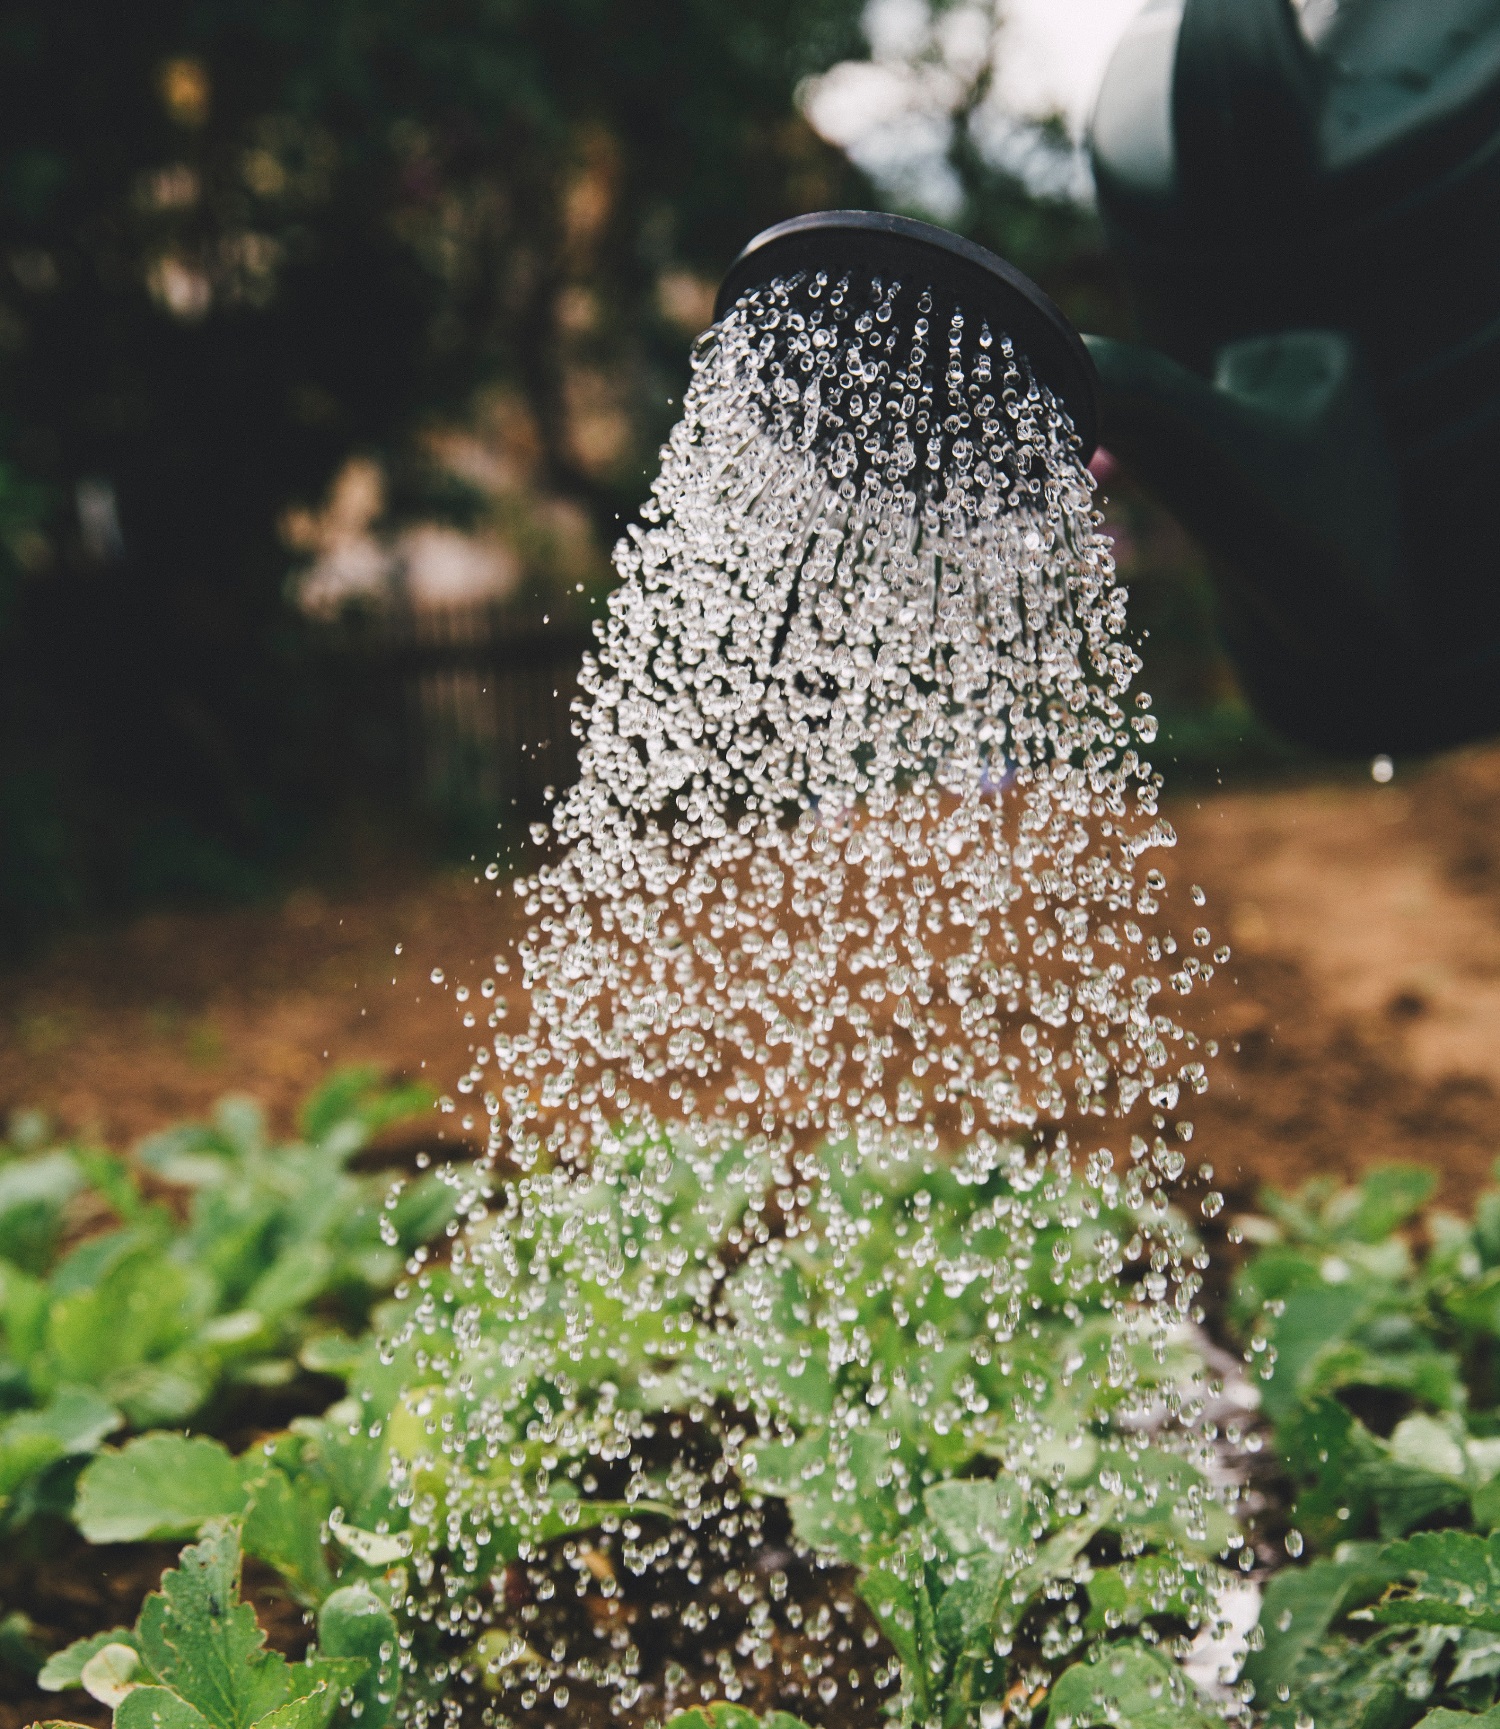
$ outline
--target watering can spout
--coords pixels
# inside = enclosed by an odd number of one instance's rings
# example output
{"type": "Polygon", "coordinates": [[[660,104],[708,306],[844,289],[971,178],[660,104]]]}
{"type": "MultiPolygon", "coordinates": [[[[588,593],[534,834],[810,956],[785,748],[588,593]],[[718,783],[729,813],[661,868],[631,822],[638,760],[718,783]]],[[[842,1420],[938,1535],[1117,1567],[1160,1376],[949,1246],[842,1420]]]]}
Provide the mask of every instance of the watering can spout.
{"type": "Polygon", "coordinates": [[[1085,338],[1098,372],[1102,443],[1201,542],[1214,566],[1222,619],[1232,648],[1255,644],[1254,652],[1238,656],[1258,705],[1292,733],[1358,749],[1367,746],[1369,686],[1383,646],[1399,643],[1403,630],[1398,483],[1395,465],[1375,409],[1373,386],[1355,343],[1339,332],[1307,330],[1241,340],[1221,349],[1209,380],[1149,347],[1095,337],[1085,338]],[[1332,641],[1345,645],[1344,662],[1366,691],[1330,689],[1324,664],[1332,641]]]}

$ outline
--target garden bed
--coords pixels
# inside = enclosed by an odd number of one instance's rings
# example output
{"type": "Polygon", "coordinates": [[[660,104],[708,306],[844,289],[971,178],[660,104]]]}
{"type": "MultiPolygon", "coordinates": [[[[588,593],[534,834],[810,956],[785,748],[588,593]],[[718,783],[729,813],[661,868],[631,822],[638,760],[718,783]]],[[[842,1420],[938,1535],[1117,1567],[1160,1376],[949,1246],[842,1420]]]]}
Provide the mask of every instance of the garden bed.
{"type": "MultiPolygon", "coordinates": [[[[1500,1608],[1432,1599],[1433,1565],[1468,1566],[1500,1507],[1496,1476],[1500,1237],[1489,1197],[1463,1229],[1421,1208],[1447,1199],[1470,1211],[1490,1162],[1493,1085],[1483,1054],[1500,887],[1481,817],[1500,759],[1476,752],[1393,789],[1344,787],[1247,792],[1179,807],[1174,879],[1205,881],[1216,920],[1235,941],[1238,987],[1209,993],[1204,1028],[1227,1047],[1194,1136],[1228,1195],[1222,1214],[1196,1219],[1197,1184],[1181,1195],[1210,1254],[1198,1299],[1211,1343],[1260,1367],[1279,1352],[1264,1419],[1238,1423],[1220,1451],[1239,1462],[1243,1547],[1253,1581],[1273,1580],[1256,1707],[1291,1725],[1307,1699],[1322,1729],[1407,1729],[1429,1705],[1487,1707],[1484,1642],[1500,1608]],[[1261,1204],[1262,1175],[1289,1187],[1313,1168],[1351,1172],[1413,1145],[1442,1150],[1441,1192],[1398,1173],[1364,1191],[1261,1204]]],[[[285,1135],[306,1080],[353,1054],[408,1052],[406,1071],[445,1080],[464,1066],[470,1041],[451,990],[500,945],[509,914],[489,883],[471,878],[341,903],[314,900],[96,940],[22,982],[20,1037],[0,1062],[9,1094],[83,1123],[113,1088],[126,1131],[158,1125],[164,1100],[199,1107],[234,1069],[268,1090],[272,1123],[285,1135]],[[165,1080],[141,1079],[160,1053],[165,1080]]],[[[615,1712],[620,1688],[568,1683],[568,1705],[484,1678],[501,1647],[446,1633],[423,1657],[476,1722],[501,1710],[517,1722],[637,1723],[715,1693],[757,1713],[789,1710],[812,1724],[873,1725],[896,1694],[901,1621],[856,1560],[814,1566],[805,1549],[810,1511],[742,1475],[743,1435],[726,1476],[739,1499],[708,1519],[723,1541],[711,1565],[644,1582],[624,1551],[668,1535],[673,1522],[647,1512],[636,1536],[606,1527],[565,1529],[496,1571],[498,1616],[537,1651],[633,1650],[638,1702],[615,1712]]],[[[240,1362],[222,1343],[172,1347],[216,1362],[198,1404],[172,1410],[98,1368],[99,1388],[125,1415],[88,1441],[108,1461],[131,1430],[186,1428],[251,1461],[270,1438],[274,1469],[317,1532],[335,1501],[316,1417],[356,1369],[318,1338],[335,1326],[354,1334],[399,1269],[376,1263],[312,1288],[240,1362]],[[274,1440],[295,1418],[300,1441],[274,1440]]],[[[76,1636],[133,1623],[141,1601],[203,1517],[137,1507],[138,1542],[84,1543],[65,1516],[85,1451],[63,1469],[44,1462],[45,1495],[13,1485],[0,1592],[0,1729],[62,1714],[102,1728],[110,1711],[85,1693],[38,1691],[25,1670],[76,1636]]],[[[193,1230],[192,1136],[156,1143],[128,1165],[80,1153],[82,1179],[58,1199],[54,1231],[0,1242],[35,1277],[103,1230],[193,1230]]],[[[253,1527],[267,1479],[210,1467],[219,1512],[247,1529],[245,1593],[275,1650],[300,1661],[330,1588],[382,1589],[391,1557],[320,1539],[296,1562],[253,1527]]],[[[358,1132],[332,1164],[369,1199],[399,1170],[414,1180],[465,1143],[457,1114],[391,1123],[356,1089],[358,1132]]],[[[1027,1611],[1007,1636],[1015,1683],[1001,1700],[1004,1724],[1046,1710],[1062,1667],[1054,1605],[1027,1611]]],[[[1075,1579],[1085,1630],[1166,1652],[1192,1632],[1185,1600],[1151,1609],[1126,1598],[1116,1627],[1075,1579]]],[[[743,1417],[717,1393],[695,1443],[704,1481],[743,1417]]],[[[1128,1579],[1130,1549],[1103,1527],[1078,1550],[1075,1570],[1128,1579]]],[[[671,1434],[637,1437],[636,1456],[663,1478],[685,1443],[671,1434]]],[[[982,1452],[939,1473],[980,1493],[1005,1467],[982,1452]]],[[[245,1306],[248,1271],[204,1313],[206,1332],[245,1306]]],[[[1129,1671],[1137,1718],[1161,1679],[1129,1671]]],[[[298,1158],[327,1138],[327,1123],[274,1154],[298,1158]]],[[[439,1236],[423,1275],[446,1277],[439,1236]]],[[[590,1497],[626,1493],[601,1470],[590,1497]]],[[[932,1516],[940,1547],[963,1527],[932,1516]]],[[[37,1369],[38,1398],[59,1373],[37,1369]]],[[[1136,1290],[1140,1261],[1119,1275],[1136,1290]]]]}

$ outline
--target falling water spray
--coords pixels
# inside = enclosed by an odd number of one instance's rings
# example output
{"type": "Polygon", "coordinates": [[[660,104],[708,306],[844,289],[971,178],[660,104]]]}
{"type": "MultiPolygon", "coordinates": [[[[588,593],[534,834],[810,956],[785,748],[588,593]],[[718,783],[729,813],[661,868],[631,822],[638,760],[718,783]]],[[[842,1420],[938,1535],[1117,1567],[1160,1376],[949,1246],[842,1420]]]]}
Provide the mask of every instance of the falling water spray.
{"type": "MultiPolygon", "coordinates": [[[[388,1349],[411,1381],[391,1458],[416,1534],[409,1612],[447,1641],[413,1708],[418,1720],[477,1709],[491,1722],[656,1722],[707,1698],[790,1708],[814,1723],[933,1718],[934,1680],[904,1604],[927,1568],[1028,1604],[1037,1577],[1077,1580],[1106,1555],[1160,1554],[1157,1591],[1201,1619],[1218,1512],[1197,1471],[1201,1394],[1173,1355],[1197,1291],[1202,1258],[1172,1197],[1207,1056],[1174,1005],[1214,975],[1209,931],[1170,927],[1157,857],[1174,842],[1147,750],[1156,732],[1085,462],[1094,442],[1087,361],[1059,314],[997,259],[898,218],[821,217],[771,233],[733,271],[646,506],[615,555],[621,581],[582,679],[580,777],[555,807],[544,864],[518,885],[530,922],[514,957],[528,1005],[522,1025],[501,1025],[468,1080],[489,1116],[488,1158],[465,1177],[464,1219],[446,1267],[417,1269],[414,1309],[388,1349]]],[[[1085,1640],[1073,1589],[1057,1589],[1046,1612],[996,1610],[943,1636],[944,1687],[989,1725],[1025,1719],[1047,1663],[1085,1640]]]]}

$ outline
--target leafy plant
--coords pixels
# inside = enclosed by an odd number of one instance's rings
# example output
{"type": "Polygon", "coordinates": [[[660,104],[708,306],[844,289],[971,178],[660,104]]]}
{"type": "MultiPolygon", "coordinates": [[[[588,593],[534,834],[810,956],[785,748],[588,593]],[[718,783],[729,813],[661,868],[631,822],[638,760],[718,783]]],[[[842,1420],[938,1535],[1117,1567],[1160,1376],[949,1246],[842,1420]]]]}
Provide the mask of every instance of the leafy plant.
{"type": "MultiPolygon", "coordinates": [[[[758,1438],[738,1442],[726,1423],[717,1442],[751,1491],[786,1502],[795,1535],[815,1553],[856,1567],[862,1594],[901,1662],[906,1721],[958,1723],[1019,1686],[1038,1697],[1084,1651],[1122,1635],[1189,1631],[1212,1620],[1215,1564],[1234,1530],[1194,1463],[1161,1432],[1123,1429],[1118,1418],[1176,1398],[1202,1368],[1190,1350],[1161,1359],[1141,1341],[1121,1273],[1126,1252],[1141,1253],[1140,1222],[1118,1195],[1016,1159],[962,1170],[833,1146],[822,1157],[791,1225],[773,1232],[766,1174],[687,1148],[633,1146],[612,1181],[556,1197],[550,1224],[531,1246],[525,1277],[535,1280],[540,1254],[556,1257],[552,1301],[523,1317],[499,1304],[493,1268],[457,1348],[432,1347],[446,1373],[421,1391],[426,1420],[417,1426],[411,1392],[387,1430],[410,1494],[437,1502],[426,1528],[464,1551],[463,1573],[483,1577],[492,1556],[529,1558],[548,1540],[630,1513],[706,1517],[732,1500],[697,1476],[675,1485],[637,1477],[621,1506],[586,1492],[624,1433],[650,1436],[653,1413],[753,1408],[758,1438]],[[1008,1255],[1032,1270],[1019,1288],[994,1286],[1008,1255]],[[545,1458],[546,1498],[526,1489],[545,1458]],[[665,1207],[642,1207],[640,1197],[666,1193],[665,1207]]],[[[474,1294],[432,1276],[427,1309],[472,1304],[474,1294]]]]}
{"type": "Polygon", "coordinates": [[[1472,1221],[1422,1212],[1436,1184],[1432,1172],[1399,1165],[1373,1171],[1355,1188],[1318,1181],[1291,1196],[1264,1195],[1264,1216],[1243,1221],[1240,1229],[1260,1245],[1235,1281],[1231,1313],[1262,1369],[1265,1410],[1275,1423],[1278,1453],[1296,1494],[1289,1516],[1306,1559],[1271,1578],[1246,1674],[1271,1725],[1316,1721],[1321,1729],[1449,1729],[1495,1710],[1500,1696],[1500,1537],[1485,1535],[1500,1525],[1500,1312],[1491,1295],[1500,1285],[1500,1191],[1480,1195],[1472,1221]]]}
{"type": "Polygon", "coordinates": [[[178,1567],[163,1574],[160,1591],[148,1597],[134,1629],[117,1628],[74,1643],[47,1663],[38,1680],[44,1690],[80,1688],[113,1709],[116,1729],[325,1729],[344,1700],[359,1704],[361,1721],[382,1729],[393,1701],[395,1624],[388,1607],[365,1587],[330,1598],[318,1620],[321,1652],[295,1664],[267,1648],[252,1607],[240,1598],[241,1551],[237,1527],[224,1521],[182,1552],[178,1567]]]}
{"type": "Polygon", "coordinates": [[[1123,1629],[1196,1628],[1213,1619],[1216,1565],[1235,1528],[1183,1447],[1161,1428],[1134,1433],[1117,1419],[1188,1385],[1203,1367],[1190,1349],[1159,1356],[1136,1330],[1120,1275],[1130,1238],[1142,1253],[1141,1223],[1110,1183],[1105,1197],[1061,1166],[1041,1173],[1020,1159],[980,1171],[831,1147],[808,1209],[810,1228],[771,1243],[730,1277],[725,1302],[736,1324],[726,1354],[748,1365],[725,1379],[730,1391],[774,1399],[745,1454],[748,1482],[787,1501],[798,1537],[861,1570],[861,1594],[900,1658],[910,1721],[964,1724],[984,1700],[1000,1701],[1018,1685],[1041,1696],[1069,1657],[1123,1629]],[[1013,1262],[1030,1269],[1018,1289],[1010,1273],[1013,1262]]]}
{"type": "MultiPolygon", "coordinates": [[[[1183,1396],[1203,1367],[1188,1348],[1159,1356],[1143,1344],[1122,1264],[1141,1228],[1129,1207],[1057,1169],[964,1171],[829,1153],[822,1187],[785,1234],[775,1231],[770,1174],[742,1156],[622,1134],[594,1183],[547,1173],[549,1205],[516,1261],[482,1229],[442,1268],[412,1261],[413,1278],[375,1321],[381,1343],[339,1356],[313,1343],[313,1360],[347,1377],[349,1398],[239,1459],[207,1439],[153,1434],[101,1453],[80,1480],[77,1521],[94,1541],[190,1535],[218,1517],[241,1521],[247,1551],[273,1564],[310,1607],[352,1584],[388,1592],[399,1575],[424,1607],[408,1688],[454,1670],[453,1641],[481,1635],[458,1667],[532,1663],[519,1633],[481,1632],[497,1606],[488,1581],[538,1563],[559,1542],[646,1521],[704,1521],[745,1496],[786,1501],[798,1540],[857,1569],[861,1593],[901,1662],[907,1722],[965,1723],[981,1703],[1034,1696],[1038,1705],[1082,1663],[1089,1676],[1066,1682],[1085,1716],[1115,1671],[1085,1661],[1098,1650],[1125,1651],[1127,1689],[1156,1686],[1159,1643],[1212,1620],[1217,1563],[1234,1530],[1194,1463],[1148,1413],[1183,1396]],[[689,1412],[721,1464],[652,1476],[639,1462],[636,1445],[689,1412]],[[986,1276],[1004,1247],[1032,1266],[999,1328],[986,1276]],[[866,1223],[838,1262],[817,1248],[835,1227],[827,1212],[866,1223]],[[758,1391],[757,1440],[720,1416],[758,1391]],[[795,1369],[778,1377],[767,1355],[774,1337],[795,1369]]],[[[1173,1679],[1168,1700],[1182,1712],[1204,1708],[1173,1679]]],[[[459,1213],[484,1192],[479,1174],[459,1213]]]]}
{"type": "Polygon", "coordinates": [[[1293,1196],[1264,1196],[1267,1217],[1244,1221],[1261,1245],[1236,1280],[1230,1311],[1261,1368],[1264,1410],[1276,1425],[1279,1450],[1297,1492],[1291,1521],[1315,1553],[1352,1541],[1398,1537],[1435,1521],[1465,1523],[1486,1531],[1500,1523],[1500,1309],[1489,1296],[1500,1284],[1500,1192],[1483,1194],[1472,1222],[1435,1212],[1426,1217],[1427,1252],[1415,1253],[1411,1226],[1435,1184],[1432,1172],[1400,1165],[1371,1172],[1355,1189],[1315,1182],[1293,1196]]]}
{"type": "Polygon", "coordinates": [[[303,1109],[301,1141],[273,1147],[251,1102],[226,1099],[211,1125],[177,1128],[144,1143],[135,1162],[85,1150],[55,1150],[0,1165],[0,1510],[13,1523],[43,1505],[65,1512],[71,1497],[72,1463],[92,1453],[117,1430],[197,1419],[225,1389],[267,1389],[284,1385],[298,1374],[297,1352],[313,1340],[365,1322],[373,1300],[396,1281],[404,1253],[442,1228],[452,1209],[451,1191],[431,1177],[388,1199],[388,1178],[350,1173],[348,1161],[383,1125],[428,1103],[420,1088],[384,1088],[365,1070],[336,1075],[303,1109]],[[69,1219],[79,1206],[119,1223],[64,1249],[69,1219]],[[184,1221],[163,1198],[174,1191],[191,1195],[184,1221]]]}

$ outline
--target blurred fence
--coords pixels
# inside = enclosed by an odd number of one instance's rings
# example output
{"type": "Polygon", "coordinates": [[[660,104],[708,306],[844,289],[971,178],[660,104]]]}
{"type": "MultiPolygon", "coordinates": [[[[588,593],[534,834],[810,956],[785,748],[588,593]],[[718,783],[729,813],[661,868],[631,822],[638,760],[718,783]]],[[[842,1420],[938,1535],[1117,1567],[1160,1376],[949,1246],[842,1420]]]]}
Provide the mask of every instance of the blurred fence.
{"type": "Polygon", "coordinates": [[[471,606],[398,612],[337,627],[330,645],[342,656],[358,657],[384,711],[398,710],[400,736],[397,747],[411,793],[426,805],[453,812],[489,812],[531,819],[544,813],[547,788],[563,789],[577,774],[577,750],[571,714],[583,654],[596,640],[588,623],[555,624],[501,607],[471,606]]]}

